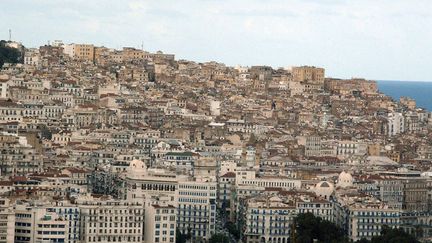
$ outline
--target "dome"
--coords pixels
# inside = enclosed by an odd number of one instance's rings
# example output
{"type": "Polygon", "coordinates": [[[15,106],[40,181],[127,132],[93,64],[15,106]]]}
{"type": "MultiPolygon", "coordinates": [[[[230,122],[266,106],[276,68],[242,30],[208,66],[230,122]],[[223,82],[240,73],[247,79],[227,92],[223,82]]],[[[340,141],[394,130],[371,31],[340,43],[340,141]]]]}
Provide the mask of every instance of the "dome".
{"type": "Polygon", "coordinates": [[[314,189],[314,191],[317,195],[326,199],[330,199],[328,198],[333,194],[334,190],[334,185],[330,182],[326,181],[322,181],[318,183],[317,183],[314,189]]]}
{"type": "Polygon", "coordinates": [[[353,178],[351,174],[344,171],[342,171],[338,177],[337,186],[345,188],[345,187],[349,187],[353,185],[353,178]]]}
{"type": "Polygon", "coordinates": [[[132,160],[130,163],[128,168],[127,171],[130,176],[135,176],[133,177],[139,176],[143,176],[147,174],[147,168],[144,162],[140,160],[132,160]]]}

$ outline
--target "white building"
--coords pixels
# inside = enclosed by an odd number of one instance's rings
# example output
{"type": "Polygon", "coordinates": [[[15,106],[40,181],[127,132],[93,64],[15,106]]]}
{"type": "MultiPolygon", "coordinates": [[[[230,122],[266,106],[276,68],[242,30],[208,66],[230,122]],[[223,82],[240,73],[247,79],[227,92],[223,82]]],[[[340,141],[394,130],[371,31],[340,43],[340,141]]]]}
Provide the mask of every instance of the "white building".
{"type": "Polygon", "coordinates": [[[311,213],[318,217],[320,217],[325,220],[332,221],[333,221],[333,206],[331,202],[327,200],[310,196],[300,196],[300,197],[297,202],[297,209],[299,213],[311,213]]]}
{"type": "Polygon", "coordinates": [[[25,51],[24,58],[24,64],[29,65],[35,66],[39,65],[40,60],[40,56],[39,51],[38,49],[32,48],[33,49],[28,49],[25,51]]]}
{"type": "Polygon", "coordinates": [[[216,101],[212,100],[211,102],[210,100],[210,111],[212,116],[219,116],[220,114],[220,106],[221,102],[220,101],[216,101]]]}
{"type": "Polygon", "coordinates": [[[5,99],[9,98],[9,87],[11,83],[8,76],[6,75],[1,75],[0,78],[0,98],[5,99]]]}
{"type": "Polygon", "coordinates": [[[337,147],[337,156],[341,157],[345,157],[353,155],[366,155],[367,153],[367,144],[363,142],[352,141],[346,140],[348,141],[339,141],[337,147]]]}
{"type": "Polygon", "coordinates": [[[338,187],[345,188],[353,186],[353,184],[354,180],[351,174],[344,171],[343,171],[339,174],[336,186],[338,187]]]}
{"type": "Polygon", "coordinates": [[[401,213],[399,209],[394,209],[388,208],[383,205],[379,204],[375,205],[369,204],[363,204],[361,205],[354,205],[349,207],[348,224],[348,234],[350,238],[354,241],[360,240],[362,238],[370,239],[374,236],[380,235],[383,224],[393,228],[397,228],[400,224],[400,219],[401,213]]]}
{"type": "Polygon", "coordinates": [[[315,136],[309,136],[306,138],[305,145],[305,156],[309,157],[310,156],[314,156],[318,157],[322,154],[320,153],[321,149],[321,137],[315,136]]]}
{"type": "Polygon", "coordinates": [[[177,200],[177,227],[183,235],[190,233],[194,242],[204,241],[209,240],[211,236],[215,233],[216,215],[216,182],[198,181],[184,181],[179,182],[178,189],[176,196],[177,200]]]}
{"type": "Polygon", "coordinates": [[[47,208],[47,211],[52,212],[54,212],[66,221],[66,226],[68,230],[65,239],[66,237],[66,242],[71,243],[79,243],[80,241],[80,210],[78,206],[67,203],[60,202],[56,202],[56,205],[51,207],[52,208],[47,208]]]}
{"type": "Polygon", "coordinates": [[[389,136],[393,136],[404,132],[405,126],[405,121],[403,115],[400,113],[389,113],[387,118],[388,122],[388,134],[389,136]]]}
{"type": "Polygon", "coordinates": [[[291,233],[291,225],[297,213],[295,206],[288,203],[276,196],[271,197],[267,196],[263,196],[261,197],[255,197],[248,200],[246,204],[245,225],[245,232],[244,232],[247,243],[273,242],[288,243],[291,233]]]}
{"type": "Polygon", "coordinates": [[[301,180],[296,180],[291,178],[279,176],[266,176],[256,177],[255,171],[236,171],[236,179],[235,181],[236,185],[244,185],[260,187],[264,187],[281,188],[286,190],[293,189],[301,189],[301,180]]]}
{"type": "Polygon", "coordinates": [[[132,202],[113,200],[106,200],[89,197],[78,198],[77,202],[81,213],[80,221],[80,242],[142,242],[143,238],[144,222],[144,204],[132,202]]]}
{"type": "Polygon", "coordinates": [[[178,181],[182,179],[181,176],[177,176],[176,174],[160,169],[149,169],[145,166],[144,162],[137,160],[133,160],[128,167],[127,172],[124,179],[125,183],[123,188],[121,192],[121,196],[124,200],[141,202],[142,204],[148,198],[154,195],[164,194],[165,195],[169,195],[172,197],[172,201],[174,201],[175,193],[177,187],[178,181]]]}
{"type": "Polygon", "coordinates": [[[54,212],[49,212],[45,206],[37,206],[18,204],[20,205],[16,205],[15,216],[15,238],[14,242],[19,243],[41,243],[62,242],[66,242],[68,232],[67,221],[54,212]]]}

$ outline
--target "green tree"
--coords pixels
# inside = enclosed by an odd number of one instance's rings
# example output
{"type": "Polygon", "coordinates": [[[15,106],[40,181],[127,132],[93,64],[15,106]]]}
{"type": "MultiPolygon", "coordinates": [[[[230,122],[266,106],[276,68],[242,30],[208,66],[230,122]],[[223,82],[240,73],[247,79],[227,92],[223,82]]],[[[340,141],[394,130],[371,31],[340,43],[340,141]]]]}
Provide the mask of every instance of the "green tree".
{"type": "Polygon", "coordinates": [[[401,229],[394,229],[387,226],[383,226],[380,236],[374,236],[370,241],[370,243],[384,243],[382,242],[389,243],[420,243],[415,237],[407,233],[401,229]]]}
{"type": "Polygon", "coordinates": [[[240,237],[240,232],[237,227],[237,225],[232,222],[227,222],[225,226],[225,227],[228,231],[231,234],[238,240],[240,237]]]}
{"type": "Polygon", "coordinates": [[[225,235],[221,234],[215,234],[210,238],[209,243],[230,243],[230,242],[229,238],[225,235]]]}
{"type": "Polygon", "coordinates": [[[181,231],[177,229],[176,232],[176,243],[186,243],[188,239],[189,240],[191,237],[191,235],[189,234],[183,234],[180,232],[181,231]]]}
{"type": "Polygon", "coordinates": [[[20,51],[17,49],[6,46],[7,41],[2,40],[1,42],[0,40],[0,68],[2,67],[4,63],[17,63],[20,61],[21,55],[20,51]]]}
{"type": "Polygon", "coordinates": [[[295,219],[296,232],[295,243],[311,243],[315,240],[320,243],[342,243],[349,242],[342,229],[341,229],[333,223],[316,216],[311,213],[305,213],[303,214],[299,214],[295,219]]]}

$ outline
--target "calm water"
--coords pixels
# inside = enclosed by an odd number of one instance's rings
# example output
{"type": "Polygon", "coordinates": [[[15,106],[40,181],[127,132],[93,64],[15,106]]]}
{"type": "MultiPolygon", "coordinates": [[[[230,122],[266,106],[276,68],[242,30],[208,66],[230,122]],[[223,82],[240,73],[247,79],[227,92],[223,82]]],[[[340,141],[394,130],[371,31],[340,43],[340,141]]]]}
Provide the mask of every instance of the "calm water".
{"type": "Polygon", "coordinates": [[[418,107],[426,108],[428,111],[432,111],[432,82],[426,82],[404,81],[377,81],[378,85],[379,91],[387,95],[392,97],[393,99],[398,100],[402,96],[406,96],[412,98],[416,101],[418,107]]]}

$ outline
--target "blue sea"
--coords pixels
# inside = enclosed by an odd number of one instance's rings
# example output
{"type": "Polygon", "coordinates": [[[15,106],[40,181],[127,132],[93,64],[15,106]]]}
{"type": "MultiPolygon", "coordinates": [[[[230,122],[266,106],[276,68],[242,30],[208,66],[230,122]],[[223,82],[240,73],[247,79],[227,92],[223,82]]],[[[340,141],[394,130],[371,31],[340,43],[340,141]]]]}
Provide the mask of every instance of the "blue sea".
{"type": "Polygon", "coordinates": [[[416,101],[417,107],[421,107],[427,109],[428,111],[432,111],[432,82],[405,81],[377,81],[379,91],[389,96],[398,101],[401,96],[404,96],[412,98],[416,101]]]}

